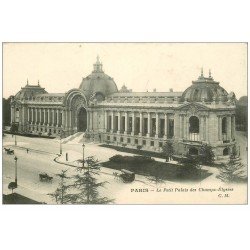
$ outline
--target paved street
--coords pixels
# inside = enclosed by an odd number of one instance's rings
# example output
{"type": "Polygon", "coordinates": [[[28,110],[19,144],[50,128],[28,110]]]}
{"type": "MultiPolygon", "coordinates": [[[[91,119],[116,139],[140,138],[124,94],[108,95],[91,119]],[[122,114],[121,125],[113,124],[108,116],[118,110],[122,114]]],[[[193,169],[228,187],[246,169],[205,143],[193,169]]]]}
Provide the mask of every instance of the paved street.
{"type": "MultiPolygon", "coordinates": [[[[68,175],[72,175],[76,173],[74,167],[67,166],[56,162],[54,160],[59,152],[59,140],[54,139],[33,138],[17,136],[17,147],[14,146],[14,138],[10,135],[5,135],[3,142],[3,147],[9,147],[13,148],[18,159],[18,187],[17,192],[27,197],[40,202],[45,202],[49,204],[55,204],[47,194],[55,191],[59,183],[59,179],[56,175],[63,169],[68,169],[68,175]],[[54,178],[52,183],[40,182],[38,176],[42,172],[46,172],[54,178]],[[29,153],[26,152],[26,148],[29,148],[29,153]]],[[[200,202],[200,194],[198,193],[189,196],[185,195],[181,192],[168,192],[166,193],[156,192],[156,188],[163,187],[167,189],[182,187],[195,187],[192,183],[183,184],[167,182],[157,186],[152,185],[145,177],[136,175],[136,181],[132,183],[126,184],[114,178],[112,169],[102,168],[101,174],[97,177],[99,181],[107,181],[105,188],[101,190],[101,194],[113,199],[115,204],[126,204],[131,203],[135,204],[152,203],[189,203],[200,202]],[[145,192],[136,192],[131,190],[140,190],[149,190],[145,192]]],[[[8,188],[8,184],[15,179],[15,164],[13,155],[7,155],[3,150],[3,193],[7,194],[11,192],[8,188]]],[[[90,156],[94,156],[101,161],[105,161],[112,156],[118,153],[116,150],[105,148],[92,143],[87,143],[85,149],[85,157],[90,156]]],[[[78,159],[82,158],[82,144],[63,144],[63,154],[60,161],[65,162],[65,153],[69,153],[69,162],[73,162],[78,159]]],[[[215,186],[222,185],[214,174],[200,183],[196,184],[197,187],[208,186],[215,186]]],[[[216,169],[208,168],[209,171],[216,173],[216,169]]],[[[207,201],[214,202],[212,195],[207,201]]],[[[119,152],[119,154],[130,155],[127,153],[119,152]]],[[[246,192],[244,186],[241,192],[246,192]]]]}
{"type": "MultiPolygon", "coordinates": [[[[14,144],[14,138],[10,135],[5,135],[3,146],[8,148],[9,147],[15,150],[15,155],[18,159],[18,187],[17,192],[37,201],[49,203],[49,204],[54,203],[47,194],[53,192],[59,184],[59,178],[54,174],[58,174],[63,169],[68,169],[68,174],[71,175],[75,174],[75,168],[61,164],[56,163],[54,160],[59,152],[59,140],[51,140],[40,138],[32,138],[20,136],[17,136],[17,148],[14,144]],[[40,182],[38,176],[42,172],[46,172],[54,178],[52,183],[40,182]],[[25,151],[28,147],[30,152],[25,151]]],[[[102,170],[102,172],[98,178],[102,181],[106,181],[108,182],[105,188],[101,192],[106,196],[110,198],[114,198],[116,202],[119,201],[120,197],[124,198],[125,197],[118,194],[124,191],[127,192],[134,186],[140,184],[140,186],[149,186],[143,183],[145,178],[141,177],[139,181],[131,184],[125,184],[113,177],[113,170],[108,169],[102,170]]],[[[9,182],[14,181],[15,176],[15,163],[13,155],[8,155],[3,150],[3,190],[4,194],[12,192],[8,188],[9,182]]],[[[113,155],[117,153],[116,151],[104,148],[100,148],[94,144],[86,144],[85,157],[93,155],[102,161],[106,160],[113,155]]],[[[68,152],[69,156],[69,161],[82,158],[82,148],[81,144],[63,144],[63,157],[65,157],[65,152],[68,152]]]]}

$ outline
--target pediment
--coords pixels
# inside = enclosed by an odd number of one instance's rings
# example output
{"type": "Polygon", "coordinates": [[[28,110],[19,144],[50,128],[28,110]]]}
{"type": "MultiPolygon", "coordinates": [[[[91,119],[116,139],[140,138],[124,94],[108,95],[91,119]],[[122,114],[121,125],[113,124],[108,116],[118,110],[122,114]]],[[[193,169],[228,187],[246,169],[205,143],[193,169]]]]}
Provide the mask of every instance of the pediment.
{"type": "Polygon", "coordinates": [[[20,100],[16,100],[14,99],[11,103],[11,105],[16,106],[17,105],[21,105],[21,101],[20,100]]]}
{"type": "Polygon", "coordinates": [[[209,109],[208,107],[202,104],[196,103],[186,103],[188,104],[184,104],[178,107],[178,110],[185,111],[190,111],[191,113],[195,113],[199,111],[208,111],[209,109]]]}

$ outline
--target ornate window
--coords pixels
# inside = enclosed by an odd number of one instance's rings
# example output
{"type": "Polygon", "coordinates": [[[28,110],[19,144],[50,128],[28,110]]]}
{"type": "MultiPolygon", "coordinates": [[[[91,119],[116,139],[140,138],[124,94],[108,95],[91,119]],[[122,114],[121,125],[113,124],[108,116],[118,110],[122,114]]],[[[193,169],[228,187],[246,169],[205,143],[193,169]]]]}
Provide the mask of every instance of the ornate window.
{"type": "Polygon", "coordinates": [[[189,132],[192,133],[199,133],[199,118],[195,116],[191,116],[189,119],[189,132]]]}

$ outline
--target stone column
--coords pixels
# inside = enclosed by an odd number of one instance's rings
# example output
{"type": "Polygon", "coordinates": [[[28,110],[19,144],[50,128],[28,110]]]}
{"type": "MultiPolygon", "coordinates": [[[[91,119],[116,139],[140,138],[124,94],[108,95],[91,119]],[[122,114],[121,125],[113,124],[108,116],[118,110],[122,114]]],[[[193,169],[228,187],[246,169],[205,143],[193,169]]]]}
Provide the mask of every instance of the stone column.
{"type": "Polygon", "coordinates": [[[43,122],[44,120],[43,125],[46,125],[46,109],[45,108],[43,109],[44,115],[43,122]]]}
{"type": "Polygon", "coordinates": [[[128,114],[129,113],[125,112],[125,129],[124,134],[127,134],[128,124],[128,114]]]}
{"type": "Polygon", "coordinates": [[[206,116],[203,116],[203,141],[206,141],[206,116]]]}
{"type": "Polygon", "coordinates": [[[179,115],[179,126],[180,130],[179,135],[180,135],[180,139],[183,138],[183,118],[182,120],[183,116],[181,115],[179,115]]]}
{"type": "MultiPolygon", "coordinates": [[[[66,109],[64,110],[65,116],[65,121],[64,126],[65,124],[65,129],[68,130],[68,110],[66,109]]],[[[89,121],[89,116],[87,111],[87,121],[88,119],[89,121]]],[[[88,121],[87,122],[87,129],[89,129],[88,121]]]]}
{"type": "Polygon", "coordinates": [[[160,114],[156,113],[156,131],[155,138],[157,139],[158,138],[159,128],[159,115],[160,114]]]}
{"type": "Polygon", "coordinates": [[[30,114],[29,111],[30,113],[30,108],[28,106],[27,109],[27,122],[29,125],[30,121],[30,114]]]}
{"type": "Polygon", "coordinates": [[[54,117],[55,119],[54,114],[54,110],[53,107],[51,111],[52,115],[52,125],[54,128],[55,121],[54,117]]]}
{"type": "Polygon", "coordinates": [[[36,125],[38,122],[38,108],[34,109],[36,110],[36,125]]]}
{"type": "Polygon", "coordinates": [[[61,127],[63,128],[65,123],[64,120],[65,119],[64,114],[64,110],[62,109],[60,110],[61,122],[61,127]]]}
{"type": "Polygon", "coordinates": [[[114,127],[114,111],[112,111],[111,114],[111,131],[109,132],[113,133],[114,127]]]}
{"type": "Polygon", "coordinates": [[[33,106],[31,109],[31,123],[34,124],[35,124],[35,109],[33,106]]]}
{"type": "Polygon", "coordinates": [[[167,117],[168,119],[166,112],[164,115],[164,139],[167,139],[168,123],[168,121],[167,117]]]}
{"type": "Polygon", "coordinates": [[[183,124],[184,128],[184,133],[183,138],[186,139],[187,139],[188,135],[187,130],[188,123],[187,125],[187,117],[185,114],[183,120],[184,118],[184,126],[183,124]]]}
{"type": "Polygon", "coordinates": [[[31,109],[31,121],[33,125],[35,122],[35,111],[33,107],[31,109]]]}
{"type": "Polygon", "coordinates": [[[14,109],[11,105],[11,124],[14,120],[13,118],[14,114],[14,109]]]}
{"type": "Polygon", "coordinates": [[[121,118],[121,114],[119,110],[118,112],[118,129],[117,134],[120,134],[121,126],[121,122],[120,124],[121,118]]]}
{"type": "Polygon", "coordinates": [[[34,121],[34,110],[35,109],[31,108],[31,122],[33,125],[34,121]]]}
{"type": "Polygon", "coordinates": [[[203,139],[203,116],[199,117],[199,141],[202,141],[203,139]]]}
{"type": "Polygon", "coordinates": [[[56,127],[59,127],[59,109],[57,108],[55,112],[56,112],[56,127]]]}
{"type": "Polygon", "coordinates": [[[151,123],[151,116],[149,111],[148,113],[148,126],[147,137],[150,137],[151,133],[151,125],[150,127],[151,123]]]}
{"type": "Polygon", "coordinates": [[[13,107],[13,122],[16,122],[16,107],[13,107]]]}
{"type": "Polygon", "coordinates": [[[231,135],[232,139],[235,139],[235,117],[233,114],[231,124],[231,135]]]}
{"type": "Polygon", "coordinates": [[[107,132],[108,126],[108,115],[106,110],[105,109],[105,113],[104,117],[105,121],[105,126],[104,124],[105,128],[104,126],[105,132],[107,132]]]}
{"type": "Polygon", "coordinates": [[[206,141],[209,142],[209,120],[207,119],[209,119],[207,115],[206,118],[206,141]]]}
{"type": "Polygon", "coordinates": [[[21,114],[22,112],[21,117],[21,123],[22,125],[21,130],[24,131],[25,127],[25,116],[24,118],[25,112],[25,108],[22,104],[21,111],[22,111],[21,114]]]}
{"type": "Polygon", "coordinates": [[[227,119],[227,140],[231,140],[231,136],[232,132],[231,127],[231,116],[228,116],[227,119]]]}
{"type": "Polygon", "coordinates": [[[50,126],[50,109],[49,107],[47,111],[48,115],[48,124],[46,125],[50,126]]]}
{"type": "MultiPolygon", "coordinates": [[[[69,129],[71,132],[72,126],[72,111],[70,108],[69,113],[69,129]]],[[[90,127],[91,127],[91,126],[90,125],[90,127]]]]}
{"type": "Polygon", "coordinates": [[[222,117],[220,116],[218,116],[218,140],[221,141],[222,141],[222,117]]]}
{"type": "Polygon", "coordinates": [[[142,136],[142,127],[143,119],[142,112],[140,112],[140,127],[139,136],[142,136]]]}
{"type": "Polygon", "coordinates": [[[132,112],[132,128],[131,135],[134,136],[135,132],[135,112],[132,112]]]}
{"type": "Polygon", "coordinates": [[[26,108],[23,104],[22,111],[22,115],[23,123],[24,127],[26,123],[26,115],[25,117],[26,109],[26,108]]]}
{"type": "Polygon", "coordinates": [[[19,125],[22,125],[22,108],[20,104],[19,109],[19,125]]]}
{"type": "Polygon", "coordinates": [[[40,107],[40,112],[39,117],[40,115],[39,119],[40,119],[39,123],[41,126],[42,122],[42,109],[40,107]]]}

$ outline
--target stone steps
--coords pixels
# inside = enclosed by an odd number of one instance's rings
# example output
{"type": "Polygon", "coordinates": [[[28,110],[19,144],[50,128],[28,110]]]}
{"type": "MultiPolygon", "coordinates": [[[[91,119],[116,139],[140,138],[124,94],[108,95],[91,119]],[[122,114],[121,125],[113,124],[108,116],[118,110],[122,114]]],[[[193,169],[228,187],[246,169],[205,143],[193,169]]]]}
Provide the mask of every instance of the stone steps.
{"type": "Polygon", "coordinates": [[[67,137],[62,140],[62,143],[65,144],[70,142],[79,143],[80,139],[81,140],[84,133],[85,132],[78,132],[74,134],[67,137]]]}

